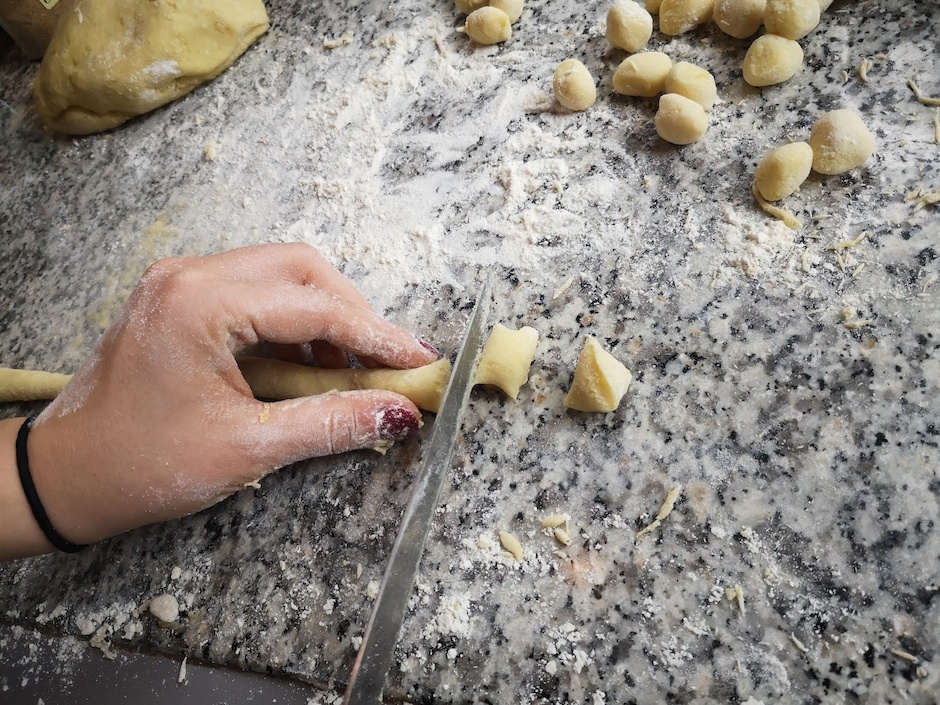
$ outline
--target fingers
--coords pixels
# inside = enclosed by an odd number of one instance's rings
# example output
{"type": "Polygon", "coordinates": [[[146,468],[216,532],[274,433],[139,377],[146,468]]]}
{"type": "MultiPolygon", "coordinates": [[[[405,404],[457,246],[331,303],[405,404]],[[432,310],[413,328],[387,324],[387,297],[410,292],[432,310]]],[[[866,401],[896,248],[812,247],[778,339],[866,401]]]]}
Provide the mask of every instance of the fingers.
{"type": "Polygon", "coordinates": [[[407,398],[391,392],[372,390],[349,392],[338,392],[269,404],[255,402],[250,405],[247,436],[250,446],[248,451],[257,461],[260,467],[268,471],[302,459],[344,452],[351,450],[380,447],[396,440],[403,440],[417,431],[421,417],[420,412],[407,398]]]}
{"type": "Polygon", "coordinates": [[[240,284],[226,287],[223,298],[226,302],[228,320],[223,322],[230,336],[240,344],[251,343],[259,339],[277,343],[300,343],[313,340],[325,341],[342,350],[369,357],[385,366],[407,369],[429,364],[437,359],[436,351],[415,338],[411,333],[387,321],[375,313],[328,292],[297,285],[252,285],[240,284]]]}
{"type": "Polygon", "coordinates": [[[288,282],[323,289],[364,308],[371,308],[369,303],[349,280],[314,248],[303,243],[257,245],[237,249],[203,258],[201,266],[232,279],[245,282],[288,282]]]}

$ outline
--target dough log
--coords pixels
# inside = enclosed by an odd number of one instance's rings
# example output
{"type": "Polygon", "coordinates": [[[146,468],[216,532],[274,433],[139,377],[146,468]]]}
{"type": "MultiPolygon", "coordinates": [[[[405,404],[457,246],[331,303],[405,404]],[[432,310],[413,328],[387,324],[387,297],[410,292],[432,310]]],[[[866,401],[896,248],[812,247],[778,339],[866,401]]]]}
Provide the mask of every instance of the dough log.
{"type": "MultiPolygon", "coordinates": [[[[256,397],[278,400],[321,394],[331,391],[348,391],[362,389],[384,389],[402,394],[422,409],[437,413],[450,375],[451,365],[446,358],[419,368],[408,370],[376,369],[372,370],[315,368],[272,359],[246,358],[239,361],[239,366],[256,397]]],[[[71,379],[70,375],[33,371],[0,368],[0,402],[47,400],[54,399],[71,379]]]]}
{"type": "Polygon", "coordinates": [[[245,358],[238,361],[240,368],[256,397],[270,399],[285,399],[322,394],[331,391],[349,391],[363,389],[382,389],[402,394],[420,408],[435,413],[439,411],[445,389],[450,376],[451,364],[446,358],[425,366],[408,370],[378,369],[333,369],[317,368],[266,358],[245,358]]]}

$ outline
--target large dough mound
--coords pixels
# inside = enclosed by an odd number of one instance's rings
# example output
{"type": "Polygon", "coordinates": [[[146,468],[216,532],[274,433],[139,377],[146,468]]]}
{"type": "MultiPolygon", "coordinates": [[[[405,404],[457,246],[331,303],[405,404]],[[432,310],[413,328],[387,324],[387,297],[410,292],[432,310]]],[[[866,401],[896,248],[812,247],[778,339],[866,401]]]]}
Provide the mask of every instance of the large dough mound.
{"type": "Polygon", "coordinates": [[[39,69],[33,88],[39,116],[49,129],[66,134],[86,134],[106,130],[180,97],[226,70],[268,27],[268,17],[261,0],[78,0],[72,10],[62,18],[39,69]]]}

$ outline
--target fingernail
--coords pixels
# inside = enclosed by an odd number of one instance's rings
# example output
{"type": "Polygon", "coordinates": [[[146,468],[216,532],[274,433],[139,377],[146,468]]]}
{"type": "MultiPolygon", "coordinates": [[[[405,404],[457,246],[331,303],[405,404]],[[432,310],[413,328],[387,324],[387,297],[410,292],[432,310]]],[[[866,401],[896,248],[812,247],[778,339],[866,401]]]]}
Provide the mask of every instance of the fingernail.
{"type": "Polygon", "coordinates": [[[430,352],[437,357],[440,357],[441,355],[440,351],[435,347],[429,343],[423,340],[419,341],[421,346],[430,352]]]}
{"type": "Polygon", "coordinates": [[[378,422],[380,439],[396,441],[407,438],[414,434],[419,428],[419,418],[408,409],[400,407],[394,407],[380,411],[378,422]]]}

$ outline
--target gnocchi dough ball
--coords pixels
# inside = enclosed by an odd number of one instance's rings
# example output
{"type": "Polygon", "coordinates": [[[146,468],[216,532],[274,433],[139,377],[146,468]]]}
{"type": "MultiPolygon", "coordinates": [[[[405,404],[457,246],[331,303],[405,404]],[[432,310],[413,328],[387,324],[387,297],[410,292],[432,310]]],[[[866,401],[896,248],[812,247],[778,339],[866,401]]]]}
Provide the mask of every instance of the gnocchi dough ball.
{"type": "Polygon", "coordinates": [[[517,399],[520,387],[528,381],[529,369],[534,358],[539,336],[537,331],[530,327],[523,327],[517,330],[512,330],[498,323],[493,328],[482,351],[475,375],[475,384],[493,385],[500,388],[505,394],[513,399],[517,399]]]}
{"type": "Polygon", "coordinates": [[[489,6],[502,10],[509,17],[510,23],[515,23],[521,16],[523,9],[523,0],[490,0],[489,6]]]}
{"type": "Polygon", "coordinates": [[[658,14],[663,0],[645,0],[645,9],[652,14],[658,14]]]}
{"type": "Polygon", "coordinates": [[[765,34],[754,41],[748,49],[743,62],[743,73],[745,81],[752,86],[759,87],[773,85],[789,80],[799,71],[803,64],[804,54],[800,44],[794,40],[772,34],[765,34]]]}
{"type": "Polygon", "coordinates": [[[503,11],[495,7],[486,6],[473,11],[468,15],[465,25],[465,30],[472,40],[483,45],[491,45],[508,40],[512,33],[509,16],[503,11]]]}
{"type": "Polygon", "coordinates": [[[614,74],[613,81],[614,90],[618,93],[625,95],[645,97],[654,97],[663,91],[668,76],[672,67],[672,60],[663,52],[644,52],[629,57],[622,62],[614,74]]]}
{"type": "Polygon", "coordinates": [[[613,47],[625,50],[632,53],[638,51],[648,42],[652,34],[652,18],[649,12],[633,0],[620,0],[610,8],[607,14],[606,38],[613,47]]]}
{"type": "Polygon", "coordinates": [[[698,141],[708,129],[708,118],[704,108],[698,103],[684,96],[677,94],[667,93],[661,97],[655,119],[656,130],[660,137],[669,142],[678,145],[685,145],[698,141]]]}
{"type": "Polygon", "coordinates": [[[713,19],[721,30],[732,37],[743,39],[751,36],[758,31],[763,21],[766,5],[766,0],[716,0],[713,12],[713,19]]]}
{"type": "Polygon", "coordinates": [[[688,62],[679,62],[673,65],[667,77],[664,88],[665,92],[678,94],[695,101],[708,111],[717,100],[717,90],[714,78],[710,72],[688,62]]]}
{"type": "Polygon", "coordinates": [[[819,173],[829,175],[841,174],[862,165],[875,151],[874,138],[859,116],[853,110],[841,109],[824,114],[813,126],[809,141],[813,154],[812,167],[819,173]]]}
{"type": "Polygon", "coordinates": [[[764,18],[764,25],[769,33],[778,35],[789,39],[796,40],[805,36],[819,24],[820,18],[820,6],[818,0],[767,0],[764,18]]]}
{"type": "Polygon", "coordinates": [[[632,380],[632,374],[623,364],[602,348],[595,338],[588,336],[579,357],[571,386],[564,401],[566,407],[577,411],[594,412],[612,412],[618,407],[632,380]]]}
{"type": "Polygon", "coordinates": [[[805,142],[795,142],[774,149],[763,158],[755,170],[754,183],[763,198],[768,201],[778,201],[796,192],[809,175],[813,162],[813,149],[805,142]]]}
{"type": "Polygon", "coordinates": [[[455,0],[455,4],[458,11],[464,14],[468,15],[476,10],[489,5],[488,0],[455,0]]]}
{"type": "Polygon", "coordinates": [[[585,66],[579,61],[575,59],[569,59],[560,63],[555,70],[553,80],[554,95],[560,104],[572,111],[582,111],[593,105],[596,99],[596,86],[593,78],[585,66]]]}
{"type": "Polygon", "coordinates": [[[662,0],[659,10],[659,28],[665,34],[672,36],[683,34],[708,21],[712,16],[715,0],[662,0]]]}
{"type": "Polygon", "coordinates": [[[207,0],[185,3],[157,0],[130,2],[123,0],[83,0],[79,11],[64,14],[44,57],[33,86],[37,115],[50,130],[67,134],[86,134],[107,130],[176,99],[219,75],[268,29],[268,17],[261,0],[207,0]]]}

